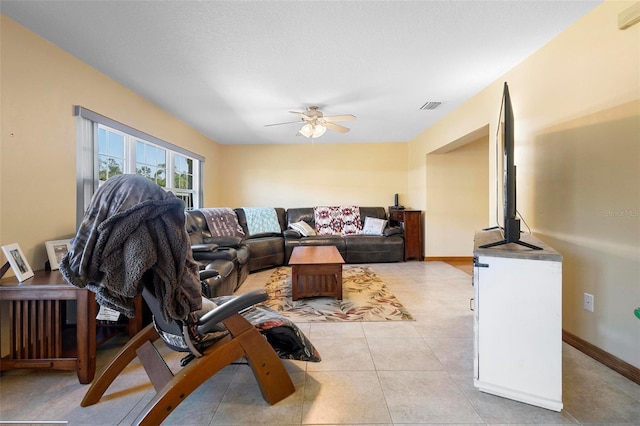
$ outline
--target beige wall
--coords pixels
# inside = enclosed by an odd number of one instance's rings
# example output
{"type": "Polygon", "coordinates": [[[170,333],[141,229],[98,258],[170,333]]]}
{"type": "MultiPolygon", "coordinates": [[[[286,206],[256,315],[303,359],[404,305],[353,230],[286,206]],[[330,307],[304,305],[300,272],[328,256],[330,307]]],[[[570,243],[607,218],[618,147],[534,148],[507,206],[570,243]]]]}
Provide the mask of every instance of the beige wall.
{"type": "MultiPolygon", "coordinates": [[[[75,231],[76,185],[76,121],[72,114],[72,105],[79,105],[206,157],[204,174],[207,179],[205,188],[219,188],[216,164],[220,153],[218,145],[149,102],[6,17],[2,15],[0,30],[1,75],[0,79],[1,101],[0,166],[0,241],[2,245],[18,242],[33,270],[43,269],[47,259],[44,242],[70,237],[75,231]]],[[[214,189],[205,193],[205,203],[216,203],[218,194],[214,189]]]]}
{"type": "Polygon", "coordinates": [[[225,206],[236,207],[264,206],[297,207],[350,204],[364,206],[392,206],[394,194],[398,192],[401,203],[406,198],[407,188],[406,169],[408,143],[382,143],[326,144],[301,138],[298,145],[263,145],[223,146],[222,151],[224,162],[221,168],[222,175],[230,177],[222,190],[222,199],[225,206]]]}
{"type": "Polygon", "coordinates": [[[468,237],[477,230],[486,227],[489,222],[489,188],[487,184],[489,177],[488,159],[489,139],[488,135],[466,144],[456,149],[442,153],[434,153],[426,155],[426,175],[427,211],[425,223],[426,233],[426,257],[437,256],[471,256],[473,251],[473,239],[468,237]]]}
{"type": "MultiPolygon", "coordinates": [[[[518,208],[537,236],[560,251],[564,257],[563,270],[563,328],[631,364],[640,368],[640,323],[633,313],[640,302],[640,24],[623,31],[617,28],[617,15],[635,2],[606,1],[522,63],[410,143],[411,202],[418,208],[427,206],[427,201],[442,195],[429,186],[424,164],[424,156],[489,123],[490,200],[489,213],[491,224],[495,219],[494,158],[495,128],[503,82],[508,80],[514,109],[516,140],[516,164],[518,168],[518,208]],[[595,295],[595,313],[590,313],[582,309],[583,292],[595,295]]],[[[427,247],[433,247],[435,235],[427,233],[427,247]]]]}

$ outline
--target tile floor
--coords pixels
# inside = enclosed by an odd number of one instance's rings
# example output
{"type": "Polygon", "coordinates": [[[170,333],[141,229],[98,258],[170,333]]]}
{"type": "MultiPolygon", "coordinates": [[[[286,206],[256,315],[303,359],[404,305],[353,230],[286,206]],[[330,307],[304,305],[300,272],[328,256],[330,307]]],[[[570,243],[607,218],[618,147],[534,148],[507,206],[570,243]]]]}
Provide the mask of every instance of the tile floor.
{"type": "MultiPolygon", "coordinates": [[[[164,424],[193,425],[291,425],[370,424],[399,425],[422,424],[562,424],[640,425],[640,387],[571,347],[563,344],[563,411],[559,413],[479,392],[473,386],[472,340],[473,336],[472,314],[468,307],[472,289],[470,275],[442,262],[408,262],[395,264],[377,264],[371,265],[417,320],[412,322],[356,323],[309,323],[299,324],[319,350],[323,358],[321,363],[285,361],[296,387],[295,393],[274,406],[265,404],[247,365],[230,366],[209,380],[174,411],[164,424]]],[[[0,425],[11,421],[65,421],[74,425],[102,425],[129,424],[154,392],[140,364],[135,361],[112,386],[98,404],[83,409],[78,405],[88,387],[78,384],[75,373],[67,372],[15,370],[3,373],[0,382],[0,425]]],[[[245,291],[261,286],[270,274],[270,270],[251,275],[240,290],[245,291]]],[[[115,341],[99,349],[99,369],[119,347],[115,341]]],[[[181,356],[168,352],[173,368],[181,356]]]]}

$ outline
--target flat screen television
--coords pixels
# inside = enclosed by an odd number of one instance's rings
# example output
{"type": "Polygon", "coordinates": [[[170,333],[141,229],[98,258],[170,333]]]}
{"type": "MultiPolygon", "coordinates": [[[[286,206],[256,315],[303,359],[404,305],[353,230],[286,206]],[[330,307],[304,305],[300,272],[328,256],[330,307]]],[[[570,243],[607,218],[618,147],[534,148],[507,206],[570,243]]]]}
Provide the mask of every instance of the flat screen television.
{"type": "Polygon", "coordinates": [[[500,111],[500,118],[496,138],[498,151],[502,151],[502,180],[503,192],[502,197],[504,212],[502,226],[487,229],[494,229],[499,228],[502,230],[503,238],[502,240],[480,246],[480,248],[489,248],[511,243],[515,243],[536,250],[541,250],[541,248],[520,240],[520,220],[517,216],[516,199],[516,167],[514,163],[514,119],[512,106],[508,86],[506,82],[504,84],[502,100],[500,111]]]}

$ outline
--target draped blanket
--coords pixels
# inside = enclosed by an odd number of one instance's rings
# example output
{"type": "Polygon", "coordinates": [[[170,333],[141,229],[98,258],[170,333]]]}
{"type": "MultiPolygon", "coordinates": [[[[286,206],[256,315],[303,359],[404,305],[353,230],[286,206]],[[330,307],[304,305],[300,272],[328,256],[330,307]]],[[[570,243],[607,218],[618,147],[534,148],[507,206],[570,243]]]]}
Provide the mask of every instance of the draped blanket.
{"type": "Polygon", "coordinates": [[[209,230],[212,236],[216,236],[223,237],[221,236],[244,237],[245,235],[238,221],[236,213],[230,208],[205,208],[200,210],[206,219],[209,230]]]}
{"type": "Polygon", "coordinates": [[[126,174],[109,178],[95,193],[75,237],[71,240],[71,249],[60,263],[60,270],[67,281],[77,287],[86,288],[95,293],[99,304],[116,310],[131,318],[135,315],[134,298],[142,292],[142,278],[147,272],[151,273],[156,296],[160,300],[163,313],[167,318],[184,319],[190,312],[201,308],[202,301],[198,267],[192,258],[189,238],[185,230],[184,202],[141,175],[126,174]]]}
{"type": "Polygon", "coordinates": [[[278,219],[276,211],[274,208],[260,207],[243,207],[246,219],[248,231],[250,236],[272,233],[279,234],[282,232],[278,219]]]}
{"type": "Polygon", "coordinates": [[[360,214],[360,210],[358,206],[316,206],[314,209],[314,217],[316,230],[318,235],[355,235],[360,234],[362,230],[360,214]]]}

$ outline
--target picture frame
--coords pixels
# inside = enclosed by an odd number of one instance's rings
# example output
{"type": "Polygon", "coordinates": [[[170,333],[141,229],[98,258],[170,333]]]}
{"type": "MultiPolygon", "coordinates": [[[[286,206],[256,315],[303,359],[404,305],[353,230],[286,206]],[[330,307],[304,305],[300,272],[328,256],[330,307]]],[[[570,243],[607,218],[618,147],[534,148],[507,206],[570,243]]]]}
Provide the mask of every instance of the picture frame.
{"type": "Polygon", "coordinates": [[[6,258],[19,282],[23,282],[29,278],[33,277],[34,273],[22,251],[18,243],[2,246],[2,250],[6,258]]]}
{"type": "Polygon", "coordinates": [[[70,239],[66,239],[64,240],[59,240],[49,241],[45,242],[47,252],[51,270],[58,270],[60,262],[64,256],[71,248],[70,239]]]}

